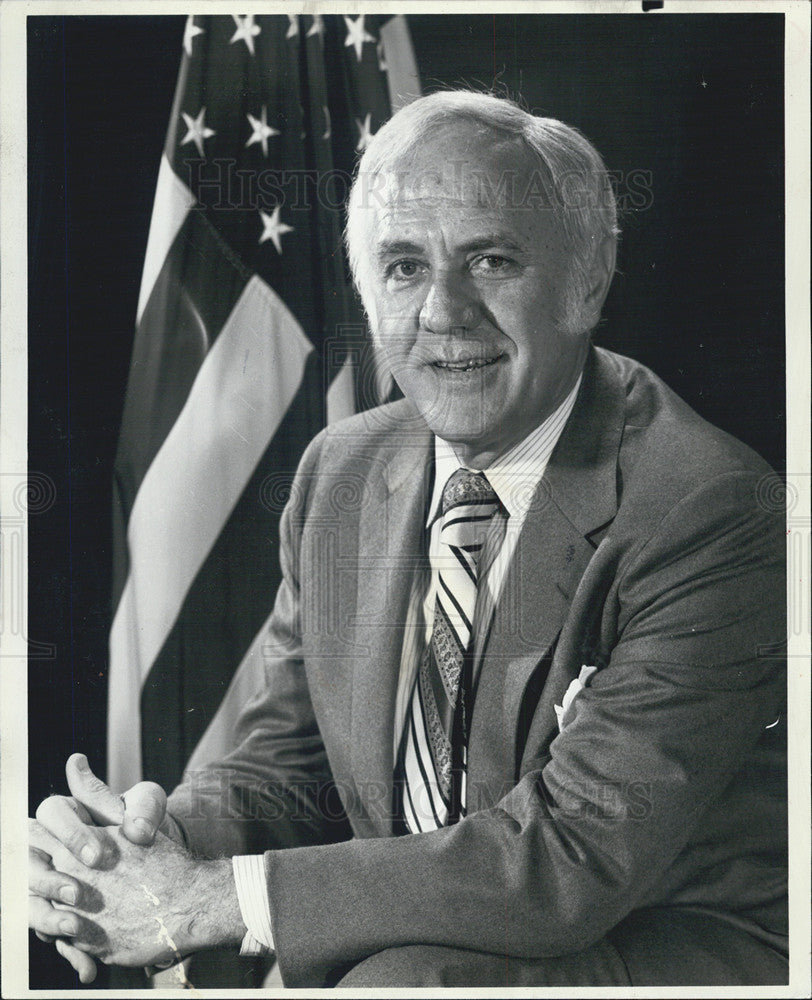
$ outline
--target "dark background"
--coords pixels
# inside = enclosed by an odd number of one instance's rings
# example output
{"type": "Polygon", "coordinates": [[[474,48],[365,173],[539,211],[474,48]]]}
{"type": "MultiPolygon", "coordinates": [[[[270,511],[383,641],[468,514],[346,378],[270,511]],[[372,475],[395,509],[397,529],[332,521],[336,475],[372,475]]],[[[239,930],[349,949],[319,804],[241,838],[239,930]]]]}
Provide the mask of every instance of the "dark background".
{"type": "MultiPolygon", "coordinates": [[[[409,19],[424,92],[442,85],[475,85],[521,97],[528,108],[578,126],[600,150],[626,201],[617,275],[595,340],[647,363],[704,416],[754,447],[779,471],[784,471],[783,17],[779,15],[642,15],[414,16],[409,19]],[[650,172],[650,190],[643,192],[640,171],[650,172]]],[[[29,518],[29,639],[53,645],[55,656],[31,659],[29,670],[30,809],[46,795],[64,790],[64,759],[75,750],[86,752],[98,773],[104,773],[107,654],[111,560],[111,473],[134,329],[138,291],[157,174],[180,58],[184,19],[173,17],[32,17],[28,23],[29,236],[29,470],[54,480],[56,503],[29,518]]],[[[53,949],[33,943],[31,987],[70,987],[78,982],[53,949]]]]}

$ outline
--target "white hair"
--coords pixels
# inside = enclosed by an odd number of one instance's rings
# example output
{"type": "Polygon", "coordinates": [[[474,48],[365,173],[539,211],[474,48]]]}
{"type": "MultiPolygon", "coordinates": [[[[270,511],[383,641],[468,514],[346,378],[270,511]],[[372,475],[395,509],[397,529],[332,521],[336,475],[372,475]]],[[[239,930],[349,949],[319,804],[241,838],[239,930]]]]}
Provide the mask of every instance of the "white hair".
{"type": "Polygon", "coordinates": [[[366,309],[370,309],[366,293],[368,260],[367,235],[360,209],[375,177],[385,173],[407,154],[419,155],[419,149],[442,125],[465,123],[474,138],[492,133],[521,142],[537,162],[544,189],[545,210],[550,211],[571,258],[570,279],[565,294],[565,327],[577,327],[595,256],[606,241],[617,242],[618,233],[616,201],[609,176],[600,154],[579,131],[555,119],[532,116],[510,100],[472,91],[458,90],[437,92],[418,99],[402,108],[374,134],[359,162],[349,198],[345,238],[352,276],[366,309]]]}

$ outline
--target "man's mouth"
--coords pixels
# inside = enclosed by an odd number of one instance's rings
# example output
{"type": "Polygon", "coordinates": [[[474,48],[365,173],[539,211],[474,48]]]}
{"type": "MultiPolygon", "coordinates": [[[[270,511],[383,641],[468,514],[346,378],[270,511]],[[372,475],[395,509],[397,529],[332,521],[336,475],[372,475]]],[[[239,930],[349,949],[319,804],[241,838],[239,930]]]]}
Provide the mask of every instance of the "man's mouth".
{"type": "Polygon", "coordinates": [[[492,357],[486,358],[462,358],[454,361],[438,359],[432,362],[432,366],[442,370],[456,372],[468,372],[487,367],[496,363],[502,355],[499,354],[492,357]]]}

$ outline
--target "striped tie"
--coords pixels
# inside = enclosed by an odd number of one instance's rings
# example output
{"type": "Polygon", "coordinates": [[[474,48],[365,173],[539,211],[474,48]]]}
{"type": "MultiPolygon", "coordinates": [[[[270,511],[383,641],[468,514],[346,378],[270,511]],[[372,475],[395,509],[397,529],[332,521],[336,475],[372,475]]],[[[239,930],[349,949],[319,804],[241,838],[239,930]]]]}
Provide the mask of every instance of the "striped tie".
{"type": "Polygon", "coordinates": [[[465,813],[465,781],[470,691],[464,675],[470,663],[473,618],[477,595],[478,560],[499,501],[485,475],[460,468],[447,481],[442,498],[441,552],[432,637],[421,662],[406,722],[406,728],[396,766],[396,787],[402,796],[398,811],[411,832],[430,830],[453,822],[465,813]]]}

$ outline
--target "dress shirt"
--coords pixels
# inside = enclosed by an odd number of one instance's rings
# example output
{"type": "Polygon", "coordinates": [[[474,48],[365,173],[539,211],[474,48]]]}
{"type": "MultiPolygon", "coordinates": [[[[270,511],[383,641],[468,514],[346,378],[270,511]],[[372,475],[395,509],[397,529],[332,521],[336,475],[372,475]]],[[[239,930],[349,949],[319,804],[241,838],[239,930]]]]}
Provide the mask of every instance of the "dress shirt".
{"type": "MultiPolygon", "coordinates": [[[[580,377],[557,409],[523,439],[482,471],[489,481],[505,510],[494,515],[507,518],[503,540],[497,552],[483,552],[480,577],[487,585],[480,589],[475,616],[474,655],[476,671],[476,649],[486,633],[523,525],[550,458],[573,408],[581,381],[580,377]]],[[[394,753],[396,758],[403,733],[420,659],[431,638],[436,590],[444,556],[440,541],[442,492],[449,477],[463,465],[448,442],[435,437],[433,491],[427,514],[429,572],[415,572],[405,626],[393,726],[394,753]]],[[[243,940],[240,955],[255,955],[274,949],[263,857],[259,855],[233,857],[235,880],[242,916],[248,930],[243,940]]]]}
{"type": "MultiPolygon", "coordinates": [[[[485,584],[477,600],[473,637],[475,653],[487,631],[494,608],[501,594],[507,572],[523,525],[551,456],[574,405],[581,380],[580,375],[571,391],[555,411],[523,439],[486,469],[476,470],[484,473],[500,501],[507,517],[502,544],[497,553],[489,552],[487,540],[480,563],[479,576],[485,584]]],[[[463,465],[448,442],[435,437],[435,470],[433,490],[426,521],[428,539],[430,574],[415,573],[407,616],[396,701],[394,727],[394,750],[396,758],[404,728],[414,682],[422,655],[431,638],[439,574],[444,559],[455,558],[443,553],[441,539],[441,506],[443,489],[450,476],[463,465]]]]}
{"type": "Polygon", "coordinates": [[[238,899],[242,917],[247,929],[241,944],[240,955],[251,956],[266,954],[273,950],[273,939],[263,855],[233,856],[232,862],[238,899]]]}

